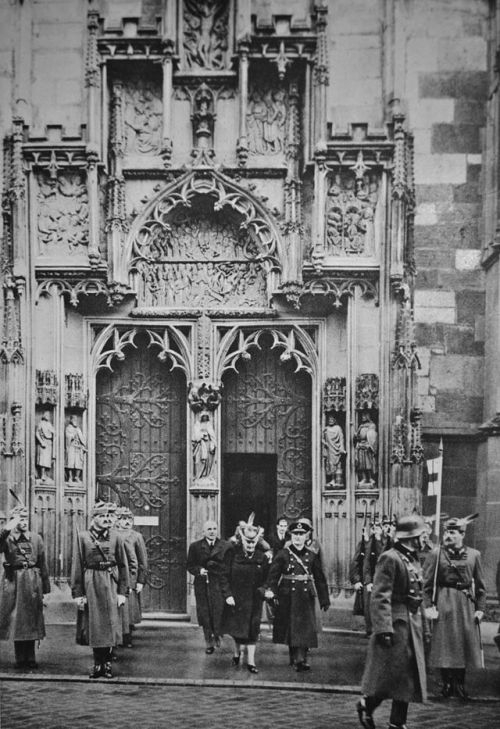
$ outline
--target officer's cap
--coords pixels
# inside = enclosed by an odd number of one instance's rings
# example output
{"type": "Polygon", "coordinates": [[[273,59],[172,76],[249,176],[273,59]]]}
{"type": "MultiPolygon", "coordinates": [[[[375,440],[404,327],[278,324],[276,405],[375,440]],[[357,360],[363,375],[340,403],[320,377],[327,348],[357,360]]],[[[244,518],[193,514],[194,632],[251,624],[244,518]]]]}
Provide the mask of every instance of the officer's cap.
{"type": "Polygon", "coordinates": [[[307,533],[311,531],[312,527],[310,520],[305,518],[301,518],[295,522],[290,525],[289,530],[290,533],[307,533]]]}

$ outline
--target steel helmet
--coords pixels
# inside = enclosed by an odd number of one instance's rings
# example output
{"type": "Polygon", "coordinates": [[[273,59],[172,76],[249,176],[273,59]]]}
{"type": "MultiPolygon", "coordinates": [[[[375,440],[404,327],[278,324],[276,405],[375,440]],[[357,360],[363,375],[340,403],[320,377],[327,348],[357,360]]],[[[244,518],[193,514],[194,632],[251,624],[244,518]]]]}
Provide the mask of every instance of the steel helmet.
{"type": "Polygon", "coordinates": [[[396,539],[402,539],[416,537],[422,534],[426,529],[425,523],[422,517],[417,514],[413,514],[409,515],[404,515],[397,520],[395,536],[396,539]]]}

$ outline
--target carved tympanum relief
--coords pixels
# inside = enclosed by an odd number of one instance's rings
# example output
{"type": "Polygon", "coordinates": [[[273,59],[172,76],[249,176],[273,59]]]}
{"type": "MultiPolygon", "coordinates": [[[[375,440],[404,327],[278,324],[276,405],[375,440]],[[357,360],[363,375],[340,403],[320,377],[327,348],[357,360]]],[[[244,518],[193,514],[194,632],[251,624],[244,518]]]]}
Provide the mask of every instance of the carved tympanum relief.
{"type": "Polygon", "coordinates": [[[376,175],[366,173],[361,179],[356,179],[355,175],[349,171],[343,170],[330,175],[329,182],[326,216],[326,238],[327,256],[369,256],[375,254],[375,239],[374,226],[375,210],[378,198],[378,179],[376,175]]]}
{"type": "Polygon", "coordinates": [[[130,74],[123,82],[123,104],[124,110],[123,114],[124,128],[124,151],[126,155],[154,155],[160,153],[162,142],[162,102],[160,81],[145,78],[143,74],[130,74]]]}
{"type": "Polygon", "coordinates": [[[47,256],[63,253],[82,253],[81,249],[88,246],[89,204],[85,177],[83,172],[76,170],[66,170],[53,177],[47,172],[41,172],[37,175],[38,189],[37,199],[38,207],[37,220],[38,246],[39,254],[47,256]]]}
{"type": "Polygon", "coordinates": [[[273,86],[264,87],[255,85],[250,90],[248,102],[247,121],[248,147],[251,155],[275,155],[285,153],[286,130],[288,110],[288,95],[284,88],[273,86]]]}
{"type": "Polygon", "coordinates": [[[229,0],[184,0],[183,6],[183,43],[185,62],[188,69],[193,70],[205,69],[210,70],[223,70],[226,65],[226,59],[228,47],[229,7],[229,0]]]}
{"type": "Polygon", "coordinates": [[[227,212],[214,211],[212,204],[200,197],[189,210],[184,207],[175,209],[169,216],[168,226],[153,221],[142,229],[141,256],[133,265],[139,276],[138,294],[139,304],[145,306],[188,307],[261,307],[266,305],[266,281],[262,265],[258,259],[258,248],[246,230],[240,230],[238,221],[228,216],[227,212]]]}

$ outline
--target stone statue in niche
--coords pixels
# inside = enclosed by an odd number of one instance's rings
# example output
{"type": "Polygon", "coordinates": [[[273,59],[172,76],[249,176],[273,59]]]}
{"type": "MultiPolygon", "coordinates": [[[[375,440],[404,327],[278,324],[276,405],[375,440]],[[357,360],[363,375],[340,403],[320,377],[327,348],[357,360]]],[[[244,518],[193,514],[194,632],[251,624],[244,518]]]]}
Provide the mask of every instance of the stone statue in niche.
{"type": "Polygon", "coordinates": [[[248,102],[247,123],[248,146],[250,152],[256,155],[276,155],[284,152],[285,148],[286,123],[287,119],[287,94],[283,88],[266,88],[256,87],[251,91],[248,102]]]}
{"type": "Polygon", "coordinates": [[[326,416],[326,424],[323,430],[322,439],[323,455],[327,485],[333,488],[344,488],[342,464],[342,458],[346,453],[344,435],[342,428],[338,423],[334,414],[331,413],[326,416]]]}
{"type": "Polygon", "coordinates": [[[361,179],[355,179],[354,175],[344,171],[333,175],[328,192],[329,199],[326,220],[326,231],[328,255],[374,255],[374,223],[375,209],[378,197],[378,178],[366,175],[361,179]]]}
{"type": "Polygon", "coordinates": [[[35,463],[38,470],[38,476],[43,483],[50,479],[50,472],[54,458],[54,440],[55,430],[50,419],[51,415],[49,411],[45,411],[35,429],[35,463]]]}
{"type": "Polygon", "coordinates": [[[212,92],[205,83],[197,90],[193,100],[193,112],[192,116],[194,144],[195,148],[202,149],[209,149],[213,147],[213,133],[215,116],[214,109],[214,100],[212,92]]]}
{"type": "Polygon", "coordinates": [[[229,13],[229,4],[227,0],[184,0],[183,26],[184,34],[183,42],[186,64],[189,69],[200,70],[198,69],[221,70],[225,68],[228,43],[229,13]]]}
{"type": "Polygon", "coordinates": [[[361,412],[361,421],[354,436],[355,454],[355,465],[358,482],[359,485],[374,486],[378,467],[378,435],[376,425],[372,419],[369,411],[365,410],[361,412]]]}
{"type": "Polygon", "coordinates": [[[192,442],[193,446],[193,457],[194,475],[196,479],[206,478],[210,476],[214,462],[216,450],[216,438],[215,433],[209,412],[202,411],[194,426],[192,442]]]}
{"type": "Polygon", "coordinates": [[[159,86],[153,82],[146,81],[142,78],[132,77],[124,87],[124,98],[125,104],[124,117],[126,134],[125,139],[125,154],[135,154],[148,155],[159,154],[161,148],[162,126],[162,104],[159,86]]]}
{"type": "Polygon", "coordinates": [[[87,449],[86,442],[75,415],[72,415],[65,429],[65,462],[66,482],[80,482],[84,466],[85,456],[87,449]]]}

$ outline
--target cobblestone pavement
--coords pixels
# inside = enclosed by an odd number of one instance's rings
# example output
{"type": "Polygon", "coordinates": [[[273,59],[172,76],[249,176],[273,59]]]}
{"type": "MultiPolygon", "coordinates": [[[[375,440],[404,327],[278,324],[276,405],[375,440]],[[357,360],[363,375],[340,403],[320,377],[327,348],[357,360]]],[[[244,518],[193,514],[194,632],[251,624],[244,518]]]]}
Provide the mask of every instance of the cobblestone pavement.
{"type": "MultiPolygon", "coordinates": [[[[240,729],[287,729],[297,725],[302,729],[353,729],[359,727],[355,710],[356,695],[314,691],[232,687],[140,685],[98,682],[32,680],[8,679],[0,682],[0,728],[6,729],[86,729],[97,726],[103,729],[216,729],[236,727],[240,729]]],[[[493,702],[472,702],[465,704],[454,700],[410,706],[408,729],[493,729],[499,725],[500,705],[493,702]]],[[[389,707],[387,702],[376,713],[377,727],[387,727],[389,707]]]]}

